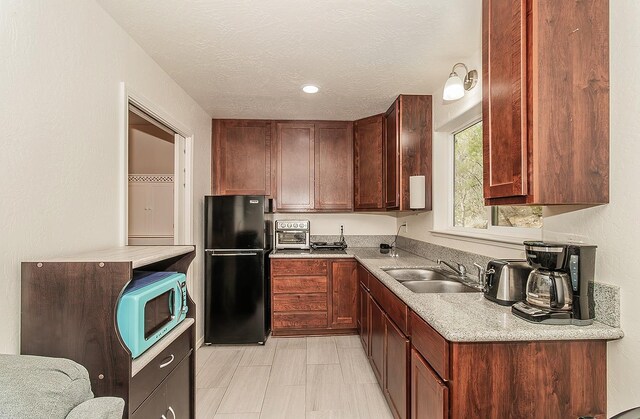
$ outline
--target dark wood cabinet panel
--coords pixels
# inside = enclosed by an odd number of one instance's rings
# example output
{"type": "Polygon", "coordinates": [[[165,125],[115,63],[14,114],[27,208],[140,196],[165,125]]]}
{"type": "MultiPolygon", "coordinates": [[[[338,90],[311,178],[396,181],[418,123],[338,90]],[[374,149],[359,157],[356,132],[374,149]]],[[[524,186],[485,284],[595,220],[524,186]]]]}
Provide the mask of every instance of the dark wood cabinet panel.
{"type": "Polygon", "coordinates": [[[407,412],[408,402],[408,360],[410,344],[403,332],[388,318],[386,320],[386,357],[384,379],[385,385],[384,387],[385,393],[395,417],[402,419],[406,419],[408,416],[407,412]]]}
{"type": "Polygon", "coordinates": [[[272,176],[271,163],[272,158],[271,154],[273,130],[273,125],[272,121],[254,120],[219,120],[213,119],[213,126],[212,158],[213,166],[213,195],[271,195],[272,176]]]}
{"type": "Polygon", "coordinates": [[[523,196],[527,194],[527,169],[526,152],[527,148],[526,107],[526,4],[525,0],[508,2],[492,0],[484,0],[483,37],[483,95],[484,177],[483,185],[485,197],[500,197],[523,196]]]}
{"type": "Polygon", "coordinates": [[[384,210],[383,195],[383,163],[384,113],[359,120],[354,122],[354,210],[384,210]]]}
{"type": "Polygon", "coordinates": [[[272,292],[274,295],[280,293],[288,294],[291,293],[323,293],[326,295],[328,288],[328,280],[326,276],[308,276],[284,277],[272,275],[272,292]]]}
{"type": "Polygon", "coordinates": [[[274,294],[273,297],[273,312],[279,312],[306,311],[316,311],[327,312],[328,307],[327,300],[327,294],[326,293],[318,293],[274,294]]]}
{"type": "Polygon", "coordinates": [[[429,211],[432,207],[432,97],[427,95],[400,95],[385,114],[384,143],[384,193],[385,209],[410,210],[410,202],[409,177],[415,175],[425,175],[425,209],[429,211]]]}
{"type": "Polygon", "coordinates": [[[452,370],[450,393],[450,417],[536,417],[553,419],[587,417],[606,418],[606,341],[542,341],[535,342],[453,343],[451,356],[452,370]],[[478,369],[479,361],[484,365],[478,369]]]}
{"type": "Polygon", "coordinates": [[[281,211],[296,210],[312,210],[315,204],[314,187],[315,157],[314,153],[315,135],[315,127],[313,123],[279,122],[277,126],[276,148],[277,168],[277,178],[276,208],[281,211]]]}
{"type": "Polygon", "coordinates": [[[484,192],[486,205],[524,204],[602,204],[609,202],[609,0],[594,0],[587,3],[579,2],[527,1],[505,2],[494,0],[483,0],[483,72],[484,192]]]}
{"type": "Polygon", "coordinates": [[[291,313],[273,312],[273,329],[277,332],[288,329],[292,329],[296,330],[303,329],[326,329],[328,326],[328,318],[326,310],[325,312],[307,312],[291,313]]]}
{"type": "Polygon", "coordinates": [[[369,297],[369,309],[370,357],[370,362],[375,376],[382,389],[384,387],[385,347],[386,323],[386,317],[382,309],[370,295],[369,297]]]}
{"type": "Polygon", "coordinates": [[[442,377],[446,380],[450,378],[450,343],[445,339],[428,324],[416,314],[413,311],[410,316],[411,328],[411,338],[413,346],[427,359],[433,369],[442,377]]]}
{"type": "Polygon", "coordinates": [[[153,392],[130,416],[131,419],[137,419],[160,418],[167,413],[166,396],[166,385],[163,384],[156,388],[153,392]]]}
{"type": "Polygon", "coordinates": [[[411,397],[410,410],[412,419],[447,419],[449,416],[448,399],[448,387],[430,367],[417,351],[411,349],[411,397]]]}
{"type": "Polygon", "coordinates": [[[195,406],[192,406],[190,402],[189,386],[192,372],[189,367],[192,355],[182,360],[166,381],[166,400],[167,410],[171,413],[173,418],[195,418],[195,406]]]}
{"type": "Polygon", "coordinates": [[[323,122],[315,124],[315,141],[314,145],[315,163],[315,210],[348,211],[353,210],[353,124],[349,122],[323,122]]]}
{"type": "Polygon", "coordinates": [[[378,302],[385,312],[406,335],[409,335],[408,315],[409,311],[407,305],[402,301],[373,275],[369,273],[369,280],[370,292],[372,296],[378,302]]]}
{"type": "Polygon", "coordinates": [[[398,116],[399,108],[398,100],[396,100],[385,114],[384,127],[384,148],[383,159],[384,191],[384,204],[386,209],[398,209],[400,205],[399,188],[399,173],[398,169],[399,159],[399,129],[398,124],[399,120],[398,116]]]}
{"type": "Polygon", "coordinates": [[[273,260],[271,265],[272,275],[277,276],[325,275],[325,276],[329,273],[328,268],[329,262],[325,259],[279,259],[277,260],[273,260]]]}
{"type": "Polygon", "coordinates": [[[359,327],[358,329],[365,353],[368,357],[370,355],[369,344],[370,337],[369,330],[369,313],[370,309],[369,305],[369,294],[362,284],[360,284],[359,289],[359,327]]]}
{"type": "Polygon", "coordinates": [[[332,269],[331,279],[332,285],[332,315],[331,328],[355,328],[358,313],[357,308],[357,299],[359,287],[356,267],[358,263],[354,260],[346,260],[344,261],[334,261],[331,263],[332,269]]]}

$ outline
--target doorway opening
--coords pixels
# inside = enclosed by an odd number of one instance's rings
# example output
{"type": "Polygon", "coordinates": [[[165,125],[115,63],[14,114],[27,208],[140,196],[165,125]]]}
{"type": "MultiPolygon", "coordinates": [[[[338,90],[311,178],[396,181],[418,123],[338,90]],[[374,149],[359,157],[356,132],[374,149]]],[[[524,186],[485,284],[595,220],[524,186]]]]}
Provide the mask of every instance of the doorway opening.
{"type": "Polygon", "coordinates": [[[187,150],[188,140],[169,125],[134,103],[128,100],[126,114],[126,178],[127,182],[125,243],[129,245],[163,245],[188,244],[191,240],[189,205],[190,188],[187,167],[188,155],[187,150]]]}

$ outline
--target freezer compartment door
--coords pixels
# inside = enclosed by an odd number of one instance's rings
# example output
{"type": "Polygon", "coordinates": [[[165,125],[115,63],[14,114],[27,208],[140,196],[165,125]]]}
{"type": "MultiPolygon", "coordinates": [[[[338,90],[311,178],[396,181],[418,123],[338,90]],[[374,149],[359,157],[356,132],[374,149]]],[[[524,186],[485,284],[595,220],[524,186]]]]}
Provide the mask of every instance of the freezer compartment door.
{"type": "Polygon", "coordinates": [[[271,244],[270,237],[271,222],[265,216],[265,196],[205,196],[205,249],[269,249],[271,244]]]}
{"type": "Polygon", "coordinates": [[[268,306],[265,300],[269,298],[268,287],[268,253],[260,251],[239,252],[235,251],[205,252],[205,343],[222,344],[236,344],[265,342],[268,331],[268,306]]]}

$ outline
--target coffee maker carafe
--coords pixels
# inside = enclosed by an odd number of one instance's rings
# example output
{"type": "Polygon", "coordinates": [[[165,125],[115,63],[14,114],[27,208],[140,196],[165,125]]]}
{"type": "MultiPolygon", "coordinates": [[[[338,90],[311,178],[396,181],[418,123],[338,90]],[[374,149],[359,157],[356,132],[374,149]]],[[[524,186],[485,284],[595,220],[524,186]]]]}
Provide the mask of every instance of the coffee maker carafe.
{"type": "Polygon", "coordinates": [[[527,261],[534,269],[529,275],[526,288],[526,301],[516,303],[512,308],[513,314],[531,322],[549,324],[563,324],[588,325],[593,322],[594,314],[593,286],[595,263],[595,252],[596,246],[588,245],[579,245],[532,241],[525,241],[524,244],[527,261]]]}

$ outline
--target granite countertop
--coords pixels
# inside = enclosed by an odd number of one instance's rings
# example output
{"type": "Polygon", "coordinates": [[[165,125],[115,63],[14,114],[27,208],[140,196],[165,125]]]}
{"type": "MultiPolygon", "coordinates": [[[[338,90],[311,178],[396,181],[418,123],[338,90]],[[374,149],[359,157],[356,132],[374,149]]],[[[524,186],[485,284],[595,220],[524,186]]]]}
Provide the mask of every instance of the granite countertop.
{"type": "Polygon", "coordinates": [[[376,248],[347,248],[347,255],[305,254],[296,255],[276,254],[271,257],[307,257],[311,258],[342,257],[354,257],[414,311],[446,339],[455,342],[502,341],[571,340],[596,339],[610,340],[624,337],[621,329],[608,326],[596,321],[591,326],[555,325],[544,325],[531,323],[518,318],[511,313],[511,307],[504,307],[485,299],[482,293],[414,293],[387,274],[381,268],[406,268],[435,266],[436,262],[402,250],[398,250],[399,257],[391,257],[387,254],[383,254],[376,248]]]}

